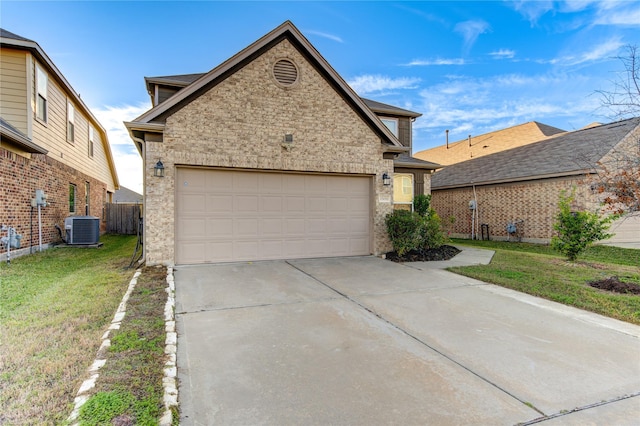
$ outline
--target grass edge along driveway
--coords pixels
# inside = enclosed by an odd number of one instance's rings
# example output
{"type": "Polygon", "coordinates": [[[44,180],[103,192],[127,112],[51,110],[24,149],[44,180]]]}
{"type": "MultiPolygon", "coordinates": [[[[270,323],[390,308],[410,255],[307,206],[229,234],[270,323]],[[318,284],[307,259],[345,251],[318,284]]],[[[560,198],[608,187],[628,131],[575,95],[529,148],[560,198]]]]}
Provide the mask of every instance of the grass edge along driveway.
{"type": "Polygon", "coordinates": [[[127,268],[136,243],[135,236],[116,236],[107,235],[100,237],[105,246],[98,249],[56,248],[14,259],[10,264],[0,263],[0,372],[0,424],[62,424],[73,407],[73,399],[95,357],[100,344],[100,338],[108,326],[135,271],[127,268]]]}
{"type": "Polygon", "coordinates": [[[529,294],[631,323],[640,325],[640,295],[619,294],[590,287],[587,283],[617,275],[623,281],[640,285],[640,250],[619,248],[610,246],[592,246],[575,262],[570,262],[546,245],[491,241],[465,240],[454,239],[451,243],[495,250],[495,254],[490,264],[473,266],[447,268],[452,272],[529,294]]]}

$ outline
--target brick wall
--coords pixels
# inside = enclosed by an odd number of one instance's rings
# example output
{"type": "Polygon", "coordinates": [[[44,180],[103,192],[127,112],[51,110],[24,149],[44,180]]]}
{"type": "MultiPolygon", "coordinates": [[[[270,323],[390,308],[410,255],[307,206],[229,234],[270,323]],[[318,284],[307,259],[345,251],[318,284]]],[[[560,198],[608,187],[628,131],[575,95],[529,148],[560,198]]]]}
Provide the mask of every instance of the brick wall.
{"type": "MultiPolygon", "coordinates": [[[[41,208],[42,226],[42,244],[46,245],[61,241],[55,226],[56,223],[64,230],[64,219],[69,216],[69,183],[77,185],[76,200],[76,215],[85,215],[85,182],[90,182],[90,215],[101,218],[101,232],[106,231],[106,224],[103,219],[104,197],[107,185],[45,155],[33,154],[29,159],[0,147],[0,224],[13,227],[22,236],[21,247],[38,246],[39,242],[38,229],[38,208],[31,208],[31,201],[35,196],[36,189],[43,189],[48,198],[48,206],[41,208]]],[[[5,249],[0,246],[0,253],[6,253],[5,249]]],[[[2,236],[7,236],[3,231],[2,236]]]]}
{"type": "Polygon", "coordinates": [[[391,186],[382,186],[381,175],[394,169],[392,160],[384,160],[380,138],[369,127],[289,41],[285,39],[229,77],[167,118],[163,142],[146,142],[146,197],[145,248],[146,259],[149,264],[174,262],[175,165],[191,165],[232,168],[260,169],[369,175],[376,177],[373,193],[373,253],[381,253],[390,249],[384,223],[384,216],[392,210],[391,186]],[[274,62],[282,58],[289,58],[299,67],[300,81],[290,88],[282,88],[275,83],[271,70],[274,62]],[[160,157],[165,165],[165,178],[153,178],[153,166],[160,157]],[[285,133],[294,134],[294,142],[291,150],[282,149],[281,143],[285,133]]]}
{"type": "MultiPolygon", "coordinates": [[[[548,242],[553,234],[553,226],[558,209],[558,198],[561,191],[576,187],[576,199],[575,208],[581,210],[594,208],[589,190],[580,177],[570,178],[547,179],[527,182],[479,186],[475,187],[479,214],[479,224],[488,223],[491,239],[504,240],[509,236],[506,230],[507,223],[516,220],[524,220],[518,226],[522,233],[523,240],[533,242],[548,242]]],[[[442,190],[432,189],[432,206],[440,216],[452,236],[468,238],[471,236],[472,217],[468,202],[474,198],[473,187],[462,188],[442,190]],[[455,218],[455,222],[451,225],[450,217],[455,218]]]]}

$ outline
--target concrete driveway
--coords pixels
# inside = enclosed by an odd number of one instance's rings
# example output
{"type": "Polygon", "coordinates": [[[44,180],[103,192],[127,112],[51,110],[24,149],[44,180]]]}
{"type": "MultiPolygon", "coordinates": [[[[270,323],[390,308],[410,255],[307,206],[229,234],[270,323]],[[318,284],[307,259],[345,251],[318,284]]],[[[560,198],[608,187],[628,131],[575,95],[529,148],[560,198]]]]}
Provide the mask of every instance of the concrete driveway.
{"type": "MultiPolygon", "coordinates": [[[[357,257],[179,267],[175,268],[178,334],[178,361],[182,425],[257,424],[379,425],[468,424],[506,425],[541,423],[545,425],[574,424],[637,424],[640,417],[640,327],[592,314],[446,272],[439,263],[397,264],[374,257],[357,257]]],[[[456,256],[460,264],[473,251],[456,256]]]]}

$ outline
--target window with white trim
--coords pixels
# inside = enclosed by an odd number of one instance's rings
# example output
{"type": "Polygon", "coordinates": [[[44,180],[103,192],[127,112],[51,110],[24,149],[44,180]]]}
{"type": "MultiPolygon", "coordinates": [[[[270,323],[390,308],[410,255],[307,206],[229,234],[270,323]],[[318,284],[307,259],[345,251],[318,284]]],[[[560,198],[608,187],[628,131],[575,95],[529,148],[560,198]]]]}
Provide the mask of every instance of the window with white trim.
{"type": "Polygon", "coordinates": [[[67,139],[68,141],[73,143],[75,139],[75,127],[74,112],[74,108],[70,101],[69,103],[68,101],[67,112],[67,139]]]}
{"type": "Polygon", "coordinates": [[[46,73],[40,66],[36,64],[36,91],[35,114],[37,119],[46,123],[47,119],[47,97],[48,77],[46,73]]]}
{"type": "Polygon", "coordinates": [[[413,201],[414,188],[413,181],[413,174],[405,174],[395,173],[393,180],[393,200],[394,204],[399,204],[412,205],[413,201]]]}
{"type": "Polygon", "coordinates": [[[93,159],[94,153],[94,130],[93,128],[89,123],[88,128],[88,156],[93,159]]]}
{"type": "Polygon", "coordinates": [[[385,117],[381,118],[380,118],[383,123],[394,135],[394,136],[398,137],[398,119],[394,118],[390,118],[385,117]]]}

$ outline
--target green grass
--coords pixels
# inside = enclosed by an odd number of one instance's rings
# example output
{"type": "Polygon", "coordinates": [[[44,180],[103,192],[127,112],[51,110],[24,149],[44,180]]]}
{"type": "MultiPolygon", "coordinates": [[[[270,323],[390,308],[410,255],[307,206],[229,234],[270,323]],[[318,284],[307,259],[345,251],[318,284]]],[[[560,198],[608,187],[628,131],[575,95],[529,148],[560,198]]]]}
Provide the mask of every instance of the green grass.
{"type": "Polygon", "coordinates": [[[165,359],[164,348],[165,337],[164,308],[167,299],[166,286],[166,269],[162,267],[145,267],[127,304],[127,313],[120,329],[113,334],[105,366],[100,371],[100,376],[96,384],[96,392],[80,410],[79,425],[102,425],[121,424],[156,425],[162,413],[162,404],[163,389],[162,382],[165,359]]]}
{"type": "Polygon", "coordinates": [[[606,246],[593,246],[576,262],[569,262],[547,246],[533,244],[487,241],[453,240],[452,243],[490,249],[497,251],[490,265],[449,268],[453,272],[565,304],[636,324],[640,324],[640,296],[636,295],[607,292],[590,287],[587,283],[617,275],[622,281],[640,284],[640,250],[628,249],[606,246]]]}
{"type": "Polygon", "coordinates": [[[133,274],[132,270],[126,270],[136,242],[135,236],[101,236],[104,246],[98,249],[57,248],[13,259],[9,266],[4,262],[0,264],[0,404],[0,424],[19,425],[61,424],[70,413],[75,395],[86,374],[87,369],[92,363],[100,344],[100,339],[111,320],[133,274]]]}

